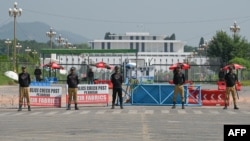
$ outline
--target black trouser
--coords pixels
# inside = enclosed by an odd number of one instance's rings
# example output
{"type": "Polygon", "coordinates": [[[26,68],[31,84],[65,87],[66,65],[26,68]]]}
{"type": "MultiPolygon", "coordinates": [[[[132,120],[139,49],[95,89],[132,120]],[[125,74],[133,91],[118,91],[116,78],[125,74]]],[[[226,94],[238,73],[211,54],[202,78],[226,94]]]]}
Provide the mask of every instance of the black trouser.
{"type": "Polygon", "coordinates": [[[116,94],[118,93],[119,100],[121,104],[123,103],[122,92],[122,88],[113,88],[112,101],[112,105],[114,105],[116,100],[116,94]]]}

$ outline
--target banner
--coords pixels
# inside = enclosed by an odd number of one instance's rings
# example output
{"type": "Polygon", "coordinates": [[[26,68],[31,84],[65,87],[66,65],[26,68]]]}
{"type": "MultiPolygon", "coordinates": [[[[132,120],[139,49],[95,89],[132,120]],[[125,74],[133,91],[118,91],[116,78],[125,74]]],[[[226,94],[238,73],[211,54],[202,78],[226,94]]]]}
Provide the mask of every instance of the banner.
{"type": "Polygon", "coordinates": [[[42,87],[30,86],[30,102],[31,106],[45,106],[52,107],[50,106],[57,107],[61,107],[61,106],[62,88],[60,87],[42,87]]]}
{"type": "MultiPolygon", "coordinates": [[[[108,84],[94,84],[89,85],[78,85],[77,100],[78,102],[76,103],[81,104],[99,104],[103,103],[108,104],[109,100],[109,88],[108,84]]],[[[68,95],[67,93],[66,102],[67,104],[68,102],[68,95]]],[[[73,102],[74,101],[70,102],[73,103],[73,102]]]]}

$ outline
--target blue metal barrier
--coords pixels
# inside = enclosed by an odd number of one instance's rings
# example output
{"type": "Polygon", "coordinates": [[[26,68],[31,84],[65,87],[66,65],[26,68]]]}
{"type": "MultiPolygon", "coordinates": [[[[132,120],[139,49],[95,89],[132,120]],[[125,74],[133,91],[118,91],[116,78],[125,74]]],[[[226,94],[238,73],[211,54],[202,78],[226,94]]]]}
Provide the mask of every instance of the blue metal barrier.
{"type": "MultiPolygon", "coordinates": [[[[174,85],[164,84],[140,84],[135,86],[132,92],[131,99],[131,104],[134,105],[172,105],[173,103],[173,97],[174,89],[174,85]]],[[[189,88],[188,90],[189,85],[184,85],[184,89],[185,103],[187,106],[189,103],[189,99],[192,98],[189,94],[189,88]]],[[[195,96],[195,100],[199,101],[198,102],[193,104],[194,105],[201,105],[201,99],[196,97],[195,96]]],[[[178,95],[176,100],[177,104],[181,104],[181,98],[179,94],[178,95]]],[[[199,93],[198,97],[202,97],[200,95],[200,86],[195,86],[199,89],[198,93],[199,93]]]]}

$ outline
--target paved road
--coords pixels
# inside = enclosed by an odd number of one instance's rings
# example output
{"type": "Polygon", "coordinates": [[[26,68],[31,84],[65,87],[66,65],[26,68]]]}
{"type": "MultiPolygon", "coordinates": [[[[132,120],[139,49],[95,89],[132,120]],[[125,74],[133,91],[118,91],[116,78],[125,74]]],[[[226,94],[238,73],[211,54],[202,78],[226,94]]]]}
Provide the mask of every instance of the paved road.
{"type": "Polygon", "coordinates": [[[111,141],[109,140],[116,141],[126,140],[133,141],[199,141],[203,140],[210,141],[223,141],[223,124],[250,124],[249,115],[250,117],[250,109],[242,105],[240,110],[233,110],[232,107],[227,110],[223,110],[222,107],[187,107],[184,110],[179,107],[173,111],[170,106],[125,106],[125,109],[122,110],[117,107],[113,110],[109,109],[111,107],[83,107],[78,111],[73,110],[67,111],[62,108],[58,109],[46,108],[33,108],[31,112],[28,112],[26,108],[21,112],[17,112],[16,109],[2,109],[0,112],[0,138],[4,141],[14,141],[18,140],[23,141],[43,141],[47,140],[60,141],[111,141]]]}
{"type": "Polygon", "coordinates": [[[223,110],[221,106],[215,107],[206,106],[196,107],[187,106],[184,110],[179,107],[173,110],[170,106],[137,106],[125,105],[123,111],[117,107],[113,110],[108,107],[95,106],[87,107],[89,106],[80,107],[79,111],[72,110],[67,112],[64,108],[32,108],[32,112],[29,112],[25,109],[18,113],[16,108],[0,108],[0,141],[49,141],[47,140],[59,141],[121,141],[125,140],[130,141],[223,141],[223,124],[250,124],[249,94],[248,93],[250,88],[244,88],[240,93],[239,105],[240,110],[234,110],[231,104],[228,110],[223,110]]]}

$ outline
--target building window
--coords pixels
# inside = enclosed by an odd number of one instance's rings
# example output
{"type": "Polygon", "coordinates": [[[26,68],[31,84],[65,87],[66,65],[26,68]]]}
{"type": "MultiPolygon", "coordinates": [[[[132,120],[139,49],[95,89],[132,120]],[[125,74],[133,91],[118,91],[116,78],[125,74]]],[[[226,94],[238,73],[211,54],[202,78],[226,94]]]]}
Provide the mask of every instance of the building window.
{"type": "Polygon", "coordinates": [[[164,43],[164,52],[168,52],[168,44],[166,43],[164,43]]]}
{"type": "Polygon", "coordinates": [[[106,43],[102,42],[102,49],[105,49],[105,44],[106,43]]]}
{"type": "Polygon", "coordinates": [[[133,36],[130,36],[130,40],[133,40],[133,36]]]}
{"type": "Polygon", "coordinates": [[[136,43],[136,49],[139,53],[139,43],[136,43]]]}
{"type": "Polygon", "coordinates": [[[139,36],[136,36],[136,40],[139,40],[139,36]]]}
{"type": "Polygon", "coordinates": [[[130,49],[133,49],[133,43],[131,41],[130,45],[130,49]]]}
{"type": "Polygon", "coordinates": [[[170,43],[170,52],[174,52],[173,47],[173,43],[170,43]]]}
{"type": "Polygon", "coordinates": [[[94,42],[92,42],[92,49],[94,49],[94,42]]]}
{"type": "Polygon", "coordinates": [[[145,40],[145,37],[143,36],[142,35],[141,40],[145,40]]]}
{"type": "Polygon", "coordinates": [[[119,36],[119,40],[122,40],[122,36],[119,36]]]}
{"type": "Polygon", "coordinates": [[[107,44],[107,49],[111,49],[111,45],[109,41],[107,44]]]}
{"type": "Polygon", "coordinates": [[[140,44],[142,45],[141,48],[141,52],[145,52],[145,43],[140,44]]]}
{"type": "Polygon", "coordinates": [[[156,36],[153,36],[153,40],[156,40],[156,36]]]}

